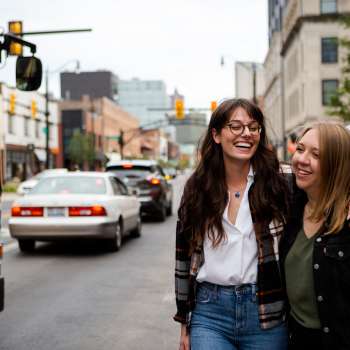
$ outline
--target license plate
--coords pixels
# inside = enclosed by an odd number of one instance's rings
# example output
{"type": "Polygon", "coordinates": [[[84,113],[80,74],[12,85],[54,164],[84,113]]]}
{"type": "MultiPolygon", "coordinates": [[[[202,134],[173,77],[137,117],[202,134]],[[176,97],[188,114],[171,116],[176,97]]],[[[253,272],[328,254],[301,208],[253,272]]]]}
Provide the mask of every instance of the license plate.
{"type": "Polygon", "coordinates": [[[61,217],[65,216],[65,208],[63,207],[59,207],[55,208],[47,208],[47,213],[48,217],[61,217]]]}

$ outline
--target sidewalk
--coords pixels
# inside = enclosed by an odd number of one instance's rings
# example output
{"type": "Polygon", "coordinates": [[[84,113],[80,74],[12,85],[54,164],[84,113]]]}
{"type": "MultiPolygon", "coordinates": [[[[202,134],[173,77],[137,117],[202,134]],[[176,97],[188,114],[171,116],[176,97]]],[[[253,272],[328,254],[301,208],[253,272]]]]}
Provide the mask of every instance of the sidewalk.
{"type": "MultiPolygon", "coordinates": [[[[5,228],[1,226],[0,233],[0,243],[1,241],[3,245],[6,245],[14,241],[12,237],[10,236],[8,227],[5,228]]],[[[1,203],[7,202],[11,202],[17,199],[20,196],[16,193],[6,192],[3,192],[1,198],[1,203]]],[[[2,221],[4,220],[4,216],[3,218],[4,213],[2,213],[2,221]]],[[[8,212],[7,215],[10,215],[8,212]]]]}
{"type": "Polygon", "coordinates": [[[0,242],[4,245],[6,245],[11,243],[15,240],[10,236],[8,229],[1,229],[0,232],[0,242]]]}

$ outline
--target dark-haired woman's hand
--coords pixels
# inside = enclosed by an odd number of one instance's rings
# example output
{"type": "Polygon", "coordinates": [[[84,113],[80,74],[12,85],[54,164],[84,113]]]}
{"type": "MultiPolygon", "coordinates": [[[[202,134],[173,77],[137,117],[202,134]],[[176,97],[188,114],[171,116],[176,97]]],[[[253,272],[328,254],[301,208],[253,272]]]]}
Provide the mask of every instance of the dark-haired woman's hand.
{"type": "Polygon", "coordinates": [[[181,328],[180,343],[179,350],[190,350],[190,339],[187,327],[184,323],[183,325],[182,323],[181,328]]]}

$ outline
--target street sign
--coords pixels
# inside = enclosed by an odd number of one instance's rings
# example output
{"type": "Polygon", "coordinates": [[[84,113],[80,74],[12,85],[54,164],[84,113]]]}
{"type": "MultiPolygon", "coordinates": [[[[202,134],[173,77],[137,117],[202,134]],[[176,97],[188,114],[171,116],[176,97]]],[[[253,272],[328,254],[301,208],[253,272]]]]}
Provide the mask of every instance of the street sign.
{"type": "Polygon", "coordinates": [[[117,136],[106,136],[107,139],[112,140],[119,141],[119,138],[121,137],[117,136]]]}

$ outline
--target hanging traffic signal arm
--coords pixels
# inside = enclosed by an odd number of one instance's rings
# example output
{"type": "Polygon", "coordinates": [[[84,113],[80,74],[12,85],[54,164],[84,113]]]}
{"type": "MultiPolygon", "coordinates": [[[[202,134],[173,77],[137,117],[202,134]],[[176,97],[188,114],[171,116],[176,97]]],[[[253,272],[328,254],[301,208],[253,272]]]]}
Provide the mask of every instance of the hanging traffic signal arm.
{"type": "Polygon", "coordinates": [[[4,41],[2,42],[0,42],[0,63],[1,61],[1,51],[3,50],[7,52],[5,53],[9,53],[11,43],[13,43],[14,42],[24,46],[29,47],[32,54],[34,55],[36,51],[36,45],[27,41],[24,40],[15,35],[8,33],[6,34],[0,34],[0,36],[2,36],[4,37],[4,41]]]}

